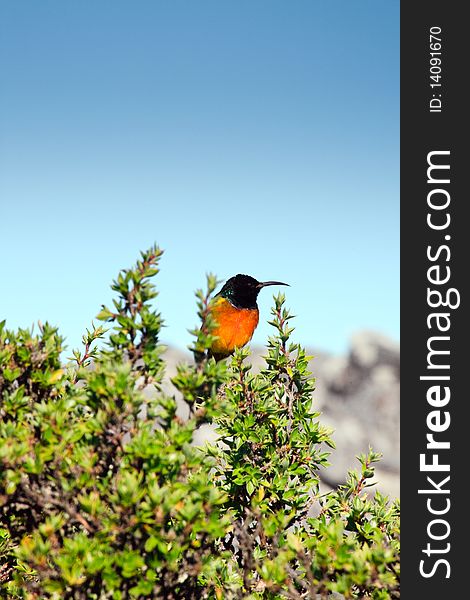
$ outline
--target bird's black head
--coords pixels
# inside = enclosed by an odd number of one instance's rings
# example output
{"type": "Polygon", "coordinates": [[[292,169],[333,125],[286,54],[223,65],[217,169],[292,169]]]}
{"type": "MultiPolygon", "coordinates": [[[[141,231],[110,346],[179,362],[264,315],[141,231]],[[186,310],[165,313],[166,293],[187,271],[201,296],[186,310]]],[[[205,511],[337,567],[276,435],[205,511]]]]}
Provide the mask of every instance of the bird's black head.
{"type": "Polygon", "coordinates": [[[274,285],[289,285],[284,283],[276,281],[260,282],[250,276],[242,274],[239,274],[227,280],[218,295],[223,297],[230,301],[236,308],[257,308],[257,298],[260,291],[263,287],[274,285]]]}

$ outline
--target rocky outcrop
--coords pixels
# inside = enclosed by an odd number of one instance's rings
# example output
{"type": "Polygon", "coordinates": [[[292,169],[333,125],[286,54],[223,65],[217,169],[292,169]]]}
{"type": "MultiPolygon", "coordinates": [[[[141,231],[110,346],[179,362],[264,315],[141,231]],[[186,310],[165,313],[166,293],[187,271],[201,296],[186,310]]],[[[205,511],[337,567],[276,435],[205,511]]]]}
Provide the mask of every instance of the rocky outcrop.
{"type": "Polygon", "coordinates": [[[318,410],[322,412],[322,422],[336,429],[334,437],[338,449],[331,454],[331,466],[325,473],[325,482],[335,485],[342,482],[347,469],[358,465],[354,457],[360,453],[366,453],[370,445],[375,451],[383,453],[383,458],[376,469],[379,490],[394,497],[399,495],[400,446],[399,441],[400,395],[400,360],[399,345],[381,334],[369,331],[362,331],[352,337],[349,352],[344,356],[325,355],[320,353],[312,362],[312,370],[316,378],[315,402],[318,410]]]}

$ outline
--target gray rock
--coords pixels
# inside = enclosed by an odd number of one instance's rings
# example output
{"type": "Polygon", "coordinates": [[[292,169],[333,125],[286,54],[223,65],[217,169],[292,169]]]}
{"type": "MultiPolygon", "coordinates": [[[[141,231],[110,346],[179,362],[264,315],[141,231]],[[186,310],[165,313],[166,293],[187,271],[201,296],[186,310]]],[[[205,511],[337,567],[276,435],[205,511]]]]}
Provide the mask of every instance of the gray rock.
{"type": "Polygon", "coordinates": [[[387,364],[397,367],[399,366],[399,345],[395,342],[386,336],[377,332],[369,331],[362,331],[353,335],[351,339],[350,358],[350,363],[362,370],[367,370],[379,364],[387,364]]]}

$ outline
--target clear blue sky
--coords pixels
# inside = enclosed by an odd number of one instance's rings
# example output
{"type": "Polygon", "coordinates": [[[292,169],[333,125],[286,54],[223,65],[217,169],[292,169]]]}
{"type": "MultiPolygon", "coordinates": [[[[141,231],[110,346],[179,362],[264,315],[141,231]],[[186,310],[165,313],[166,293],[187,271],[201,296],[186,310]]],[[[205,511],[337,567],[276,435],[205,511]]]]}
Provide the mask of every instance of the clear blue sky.
{"type": "MultiPolygon", "coordinates": [[[[132,265],[140,252],[156,241],[165,251],[158,282],[161,293],[157,302],[167,324],[162,340],[183,347],[191,341],[187,329],[197,324],[193,291],[204,284],[208,270],[224,279],[241,272],[262,280],[277,279],[289,282],[288,303],[296,315],[297,340],[311,347],[336,352],[345,351],[351,334],[361,328],[373,328],[399,339],[399,1],[356,0],[130,1],[3,0],[0,5],[0,220],[1,279],[0,314],[10,327],[29,326],[39,319],[59,325],[71,348],[79,344],[83,330],[111,296],[109,284],[121,268],[132,265]]],[[[264,343],[273,287],[259,295],[262,319],[253,342],[264,343]]]]}

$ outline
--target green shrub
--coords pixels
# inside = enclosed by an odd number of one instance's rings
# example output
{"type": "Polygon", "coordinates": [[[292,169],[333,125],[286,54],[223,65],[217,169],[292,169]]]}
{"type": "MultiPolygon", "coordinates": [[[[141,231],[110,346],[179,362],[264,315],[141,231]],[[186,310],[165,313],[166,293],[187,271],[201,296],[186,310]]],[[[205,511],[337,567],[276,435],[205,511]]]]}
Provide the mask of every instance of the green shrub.
{"type": "Polygon", "coordinates": [[[174,599],[287,598],[318,598],[336,590],[347,598],[399,598],[399,506],[380,495],[366,495],[378,456],[373,452],[359,458],[361,470],[348,476],[347,484],[324,495],[319,494],[319,471],[329,465],[327,447],[335,448],[328,432],[312,409],[313,380],[308,371],[308,358],[300,346],[290,342],[292,330],[283,294],[276,297],[264,368],[258,373],[251,372],[248,349],[237,350],[232,360],[217,362],[205,353],[213,338],[210,305],[217,281],[209,275],[207,292],[196,292],[202,326],[194,330],[194,363],[180,364],[172,382],[190,408],[188,420],[178,416],[176,398],[165,393],[162,384],[165,371],[164,348],[158,343],[162,320],[151,304],[157,294],[151,279],[157,274],[161,251],[153,246],[132,269],[122,271],[112,286],[117,295],[112,308],[103,307],[97,318],[109,324],[110,331],[94,326],[83,338],[83,351],[74,350],[72,363],[62,364],[63,340],[50,324],[40,325],[38,333],[23,329],[13,332],[0,325],[0,596],[7,598],[103,599],[150,598],[174,599]],[[211,422],[218,432],[217,443],[200,448],[192,442],[196,428],[211,422]]]}

